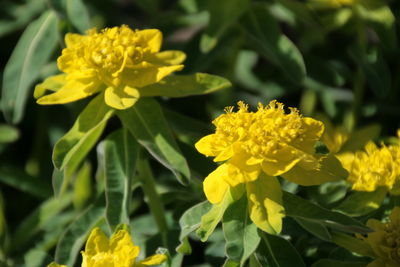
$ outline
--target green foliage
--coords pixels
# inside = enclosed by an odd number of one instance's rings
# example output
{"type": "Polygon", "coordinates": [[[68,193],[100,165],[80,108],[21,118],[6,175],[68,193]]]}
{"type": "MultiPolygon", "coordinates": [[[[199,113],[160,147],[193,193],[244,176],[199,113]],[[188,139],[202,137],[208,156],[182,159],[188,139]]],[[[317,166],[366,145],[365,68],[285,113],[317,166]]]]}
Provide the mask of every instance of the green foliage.
{"type": "MultiPolygon", "coordinates": [[[[43,267],[54,261],[72,267],[81,265],[80,251],[84,249],[87,237],[93,227],[99,226],[108,234],[121,227],[130,228],[135,244],[141,247],[140,257],[162,251],[169,256],[163,267],[282,267],[286,266],[339,267],[366,266],[377,256],[372,247],[361,239],[374,230],[366,226],[369,219],[384,221],[400,200],[394,192],[382,187],[372,192],[354,191],[346,179],[349,173],[338,159],[360,150],[369,142],[400,145],[395,131],[400,127],[399,97],[400,77],[398,22],[400,7],[396,1],[363,0],[341,5],[337,1],[291,0],[261,1],[243,0],[113,1],[57,0],[20,0],[2,2],[0,13],[0,72],[1,76],[0,125],[0,266],[43,267]],[[319,172],[327,179],[336,181],[314,186],[301,186],[278,177],[275,184],[260,183],[252,188],[258,201],[252,203],[244,185],[231,188],[220,203],[212,204],[204,197],[202,181],[220,164],[200,155],[194,146],[198,139],[214,132],[213,119],[242,99],[254,110],[259,102],[266,104],[272,99],[300,109],[302,115],[322,120],[325,125],[325,138],[338,146],[335,151],[321,142],[315,148],[324,155],[319,172]],[[67,32],[84,34],[94,26],[97,30],[123,24],[142,29],[161,29],[164,41],[161,50],[179,50],[185,53],[184,69],[179,73],[167,76],[159,82],[139,88],[140,97],[133,107],[123,110],[113,110],[105,104],[103,91],[91,98],[62,106],[38,106],[32,94],[34,85],[59,72],[57,61],[66,45],[64,37],[67,32]],[[284,207],[283,230],[273,235],[264,232],[252,222],[251,207],[260,210],[267,223],[271,214],[265,201],[266,192],[284,207]],[[280,202],[280,187],[284,193],[280,202]]],[[[310,183],[322,177],[309,170],[308,177],[287,176],[293,181],[306,178],[310,183]]],[[[382,160],[381,169],[391,168],[382,160]]],[[[306,155],[301,164],[308,165],[306,155]]]]}

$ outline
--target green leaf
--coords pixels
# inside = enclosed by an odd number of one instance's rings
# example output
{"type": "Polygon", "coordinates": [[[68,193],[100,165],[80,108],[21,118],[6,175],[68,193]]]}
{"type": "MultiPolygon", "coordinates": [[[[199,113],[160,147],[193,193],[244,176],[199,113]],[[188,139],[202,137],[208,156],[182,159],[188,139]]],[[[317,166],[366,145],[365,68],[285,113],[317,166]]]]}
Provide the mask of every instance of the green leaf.
{"type": "Polygon", "coordinates": [[[181,152],[172,135],[170,127],[165,119],[160,106],[153,98],[141,98],[132,108],[117,111],[117,114],[123,124],[132,134],[141,145],[144,146],[151,155],[166,167],[172,171],[179,181],[183,184],[187,184],[190,179],[190,171],[186,161],[181,152]]]}
{"type": "Polygon", "coordinates": [[[113,114],[113,110],[104,103],[103,94],[100,94],[93,99],[85,108],[78,117],[73,126],[55,145],[53,152],[53,164],[57,169],[62,170],[68,164],[76,166],[86,155],[97,141],[103,131],[107,121],[113,114]]]}
{"type": "Polygon", "coordinates": [[[355,49],[350,50],[350,54],[354,61],[361,67],[363,71],[369,86],[374,92],[378,97],[383,98],[387,96],[390,91],[391,87],[391,73],[388,65],[385,60],[381,51],[376,48],[374,48],[364,54],[361,51],[354,48],[355,49]]]}
{"type": "Polygon", "coordinates": [[[248,0],[220,0],[216,1],[212,0],[207,0],[207,9],[209,13],[209,23],[204,34],[202,35],[200,43],[200,49],[203,53],[207,53],[213,49],[217,44],[219,39],[231,25],[235,23],[242,14],[248,9],[250,1],[248,0]]]}
{"type": "Polygon", "coordinates": [[[280,31],[279,26],[275,19],[270,14],[266,6],[262,4],[255,4],[252,9],[250,9],[242,19],[242,26],[249,40],[260,54],[280,68],[287,77],[294,83],[301,83],[305,77],[306,73],[306,67],[302,56],[300,52],[293,42],[280,31]]]}
{"type": "Polygon", "coordinates": [[[74,195],[73,202],[75,207],[79,210],[80,210],[86,206],[94,192],[93,193],[92,182],[92,166],[89,162],[85,162],[79,170],[77,171],[74,186],[74,195]]]}
{"type": "Polygon", "coordinates": [[[131,181],[135,173],[136,163],[140,146],[137,143],[126,129],[120,129],[109,135],[104,141],[105,180],[106,208],[106,219],[111,228],[114,229],[120,223],[129,224],[129,204],[131,200],[131,181]]]}
{"type": "Polygon", "coordinates": [[[45,0],[28,0],[23,2],[21,5],[19,0],[17,4],[13,1],[10,1],[2,3],[2,16],[0,19],[0,38],[15,30],[19,29],[23,27],[27,24],[45,8],[45,0]]]}
{"type": "Polygon", "coordinates": [[[20,134],[19,130],[16,128],[10,125],[4,124],[0,124],[0,144],[3,143],[10,143],[14,142],[19,139],[20,134]]]}
{"type": "Polygon", "coordinates": [[[208,212],[201,217],[201,222],[200,226],[197,230],[196,233],[200,238],[203,242],[207,241],[208,237],[212,234],[216,227],[223,217],[224,214],[229,205],[234,201],[232,194],[230,189],[225,195],[224,199],[219,203],[218,204],[214,204],[208,212]]]}
{"type": "Polygon", "coordinates": [[[281,237],[263,233],[261,234],[262,240],[255,256],[261,265],[261,266],[276,267],[294,267],[292,266],[300,267],[304,267],[306,266],[303,261],[299,254],[289,241],[281,237]]]}
{"type": "Polygon", "coordinates": [[[326,226],[318,222],[312,221],[302,218],[297,217],[296,219],[295,217],[295,221],[306,230],[317,237],[321,239],[326,241],[330,241],[331,240],[331,236],[326,226]]]}
{"type": "Polygon", "coordinates": [[[222,267],[238,267],[239,265],[240,264],[236,262],[229,259],[227,259],[223,265],[222,267]]]}
{"type": "Polygon", "coordinates": [[[179,239],[181,243],[176,249],[177,252],[184,254],[191,254],[192,251],[189,243],[187,239],[188,235],[193,232],[200,227],[201,219],[203,215],[207,213],[211,209],[211,205],[207,200],[196,205],[185,211],[179,220],[179,224],[181,229],[181,233],[180,234],[179,239]]]}
{"type": "Polygon", "coordinates": [[[105,201],[103,195],[98,198],[94,204],[89,207],[86,211],[73,222],[69,226],[61,237],[57,245],[55,255],[55,261],[60,264],[64,264],[68,266],[73,266],[82,247],[85,242],[88,235],[92,229],[96,226],[98,222],[104,218],[105,206],[105,201]]]}
{"type": "Polygon", "coordinates": [[[72,198],[72,194],[66,194],[60,198],[51,198],[42,203],[41,205],[23,220],[18,226],[12,239],[12,247],[17,250],[26,245],[27,241],[31,238],[42,229],[44,225],[50,222],[62,212],[67,206],[71,204],[72,198]]]}
{"type": "Polygon", "coordinates": [[[66,0],[66,9],[68,20],[71,22],[74,27],[80,31],[80,33],[84,33],[91,27],[90,23],[90,19],[88,11],[85,5],[82,0],[66,0]]]}
{"type": "Polygon", "coordinates": [[[37,177],[31,176],[24,172],[19,168],[8,166],[0,166],[0,182],[12,187],[25,193],[44,199],[48,198],[51,194],[51,188],[47,182],[37,177]]]}
{"type": "Polygon", "coordinates": [[[5,67],[2,88],[2,107],[6,120],[11,123],[18,123],[22,119],[25,108],[26,101],[30,95],[31,86],[39,76],[41,68],[47,63],[57,44],[58,38],[57,23],[58,21],[56,16],[53,12],[49,11],[44,13],[36,20],[28,26],[22,35],[5,67]]]}
{"type": "Polygon", "coordinates": [[[226,253],[229,259],[235,262],[238,262],[243,265],[250,256],[257,248],[260,241],[260,237],[257,232],[257,227],[249,218],[247,197],[245,194],[238,200],[229,205],[223,216],[222,225],[226,243],[226,253]]]}
{"type": "Polygon", "coordinates": [[[24,255],[24,259],[25,267],[41,267],[46,266],[52,262],[52,260],[50,256],[44,251],[40,250],[32,250],[30,251],[24,255]]]}
{"type": "Polygon", "coordinates": [[[321,207],[309,201],[287,192],[283,192],[283,201],[285,209],[286,215],[292,217],[305,219],[317,222],[332,228],[341,229],[339,230],[355,233],[367,233],[371,231],[360,222],[340,213],[331,211],[321,207]]]}
{"type": "Polygon", "coordinates": [[[69,23],[81,33],[83,34],[91,27],[89,13],[83,1],[84,0],[48,0],[50,7],[55,10],[61,19],[67,19],[69,23]]]}
{"type": "Polygon", "coordinates": [[[365,267],[367,263],[365,262],[358,262],[342,261],[330,259],[320,259],[311,266],[312,267],[339,267],[337,266],[344,267],[365,267]]]}
{"type": "Polygon", "coordinates": [[[208,94],[231,86],[231,83],[227,79],[214,75],[203,73],[197,73],[190,75],[174,75],[168,76],[159,82],[157,83],[140,88],[140,95],[145,97],[152,96],[180,97],[184,97],[193,95],[197,95],[208,94]]]}
{"type": "Polygon", "coordinates": [[[379,137],[381,130],[381,126],[378,124],[371,124],[358,129],[351,134],[349,138],[343,146],[341,150],[341,152],[348,151],[353,151],[363,149],[365,145],[368,141],[376,139],[379,137]]]}
{"type": "Polygon", "coordinates": [[[351,236],[349,235],[337,232],[333,232],[332,235],[332,241],[338,245],[350,251],[366,256],[373,258],[377,257],[376,256],[369,244],[362,240],[351,236]]]}
{"type": "Polygon", "coordinates": [[[347,215],[352,216],[360,216],[365,215],[379,208],[384,200],[388,192],[387,188],[381,187],[372,192],[354,192],[348,197],[338,206],[335,209],[347,215]]]}

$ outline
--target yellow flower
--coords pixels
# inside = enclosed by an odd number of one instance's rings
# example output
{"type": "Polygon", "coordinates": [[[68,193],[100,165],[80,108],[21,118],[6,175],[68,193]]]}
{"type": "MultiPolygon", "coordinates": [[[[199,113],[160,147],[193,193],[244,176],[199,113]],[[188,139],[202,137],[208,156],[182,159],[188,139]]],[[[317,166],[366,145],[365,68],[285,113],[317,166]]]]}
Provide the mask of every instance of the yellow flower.
{"type": "Polygon", "coordinates": [[[82,267],[110,266],[127,267],[155,265],[160,264],[166,260],[166,256],[162,254],[156,254],[136,263],[136,258],[138,257],[140,248],[135,246],[129,233],[125,230],[119,230],[113,234],[110,240],[107,237],[99,228],[92,229],[92,231],[87,241],[85,249],[82,253],[83,258],[82,267]]]}
{"type": "MultiPolygon", "coordinates": [[[[158,254],[148,257],[141,261],[137,262],[136,259],[138,257],[140,249],[138,246],[135,246],[128,231],[124,229],[119,230],[112,235],[110,240],[99,228],[94,228],[90,234],[85,247],[85,251],[81,252],[83,258],[81,267],[86,267],[114,266],[123,267],[142,267],[152,265],[159,265],[167,259],[166,255],[158,254]]],[[[53,263],[47,267],[66,267],[66,266],[53,263]]]]}
{"type": "Polygon", "coordinates": [[[354,153],[345,153],[338,156],[343,165],[349,172],[348,182],[352,183],[352,189],[358,191],[374,191],[379,187],[384,187],[388,189],[391,194],[398,195],[400,194],[400,145],[387,145],[382,144],[380,148],[370,141],[365,145],[365,151],[358,151],[354,153]]]}
{"type": "Polygon", "coordinates": [[[281,231],[283,213],[282,194],[278,180],[275,176],[281,176],[288,180],[301,185],[317,185],[329,181],[340,179],[335,172],[341,170],[340,163],[332,156],[324,156],[315,154],[314,144],[321,138],[324,131],[324,126],[322,122],[306,117],[302,117],[296,108],[290,108],[290,113],[286,115],[283,104],[273,101],[266,106],[259,104],[257,112],[248,112],[248,106],[242,102],[238,103],[239,108],[238,112],[233,112],[233,107],[226,108],[226,113],[215,119],[213,123],[216,127],[215,133],[204,137],[196,143],[196,149],[202,154],[215,157],[214,161],[224,163],[206,177],[203,184],[206,197],[211,203],[216,204],[221,202],[229,188],[245,184],[249,205],[250,217],[257,226],[267,232],[276,233],[281,231]]]}
{"type": "Polygon", "coordinates": [[[87,35],[82,35],[70,33],[66,34],[65,39],[66,47],[57,61],[58,67],[63,73],[49,78],[35,87],[35,97],[40,99],[36,102],[44,105],[69,103],[89,96],[98,92],[104,91],[104,99],[106,104],[116,109],[125,109],[133,106],[140,96],[142,87],[158,82],[168,75],[183,68],[181,64],[185,58],[185,53],[178,51],[168,51],[160,52],[162,40],[162,35],[160,31],[155,29],[141,30],[131,30],[128,26],[124,25],[120,27],[107,28],[98,33],[95,29],[88,30],[87,35]],[[54,93],[44,96],[46,90],[54,91],[54,93]]]}
{"type": "Polygon", "coordinates": [[[389,222],[383,223],[375,219],[369,219],[366,225],[375,231],[362,238],[371,248],[376,256],[376,258],[374,261],[367,265],[367,267],[396,267],[400,266],[400,207],[395,207],[391,213],[389,222]]]}

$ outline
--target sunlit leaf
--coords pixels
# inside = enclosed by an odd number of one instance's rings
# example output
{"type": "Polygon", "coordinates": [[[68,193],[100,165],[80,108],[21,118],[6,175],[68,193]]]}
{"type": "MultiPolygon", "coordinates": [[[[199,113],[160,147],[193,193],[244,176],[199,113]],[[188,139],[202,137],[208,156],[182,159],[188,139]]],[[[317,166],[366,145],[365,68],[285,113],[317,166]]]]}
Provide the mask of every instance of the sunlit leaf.
{"type": "Polygon", "coordinates": [[[47,63],[57,44],[58,39],[57,24],[57,17],[53,12],[47,11],[27,27],[21,37],[5,67],[2,89],[2,107],[6,120],[14,124],[20,122],[23,117],[26,102],[30,95],[31,86],[39,76],[41,68],[47,63]]]}
{"type": "Polygon", "coordinates": [[[187,163],[175,141],[171,133],[171,131],[159,105],[154,99],[148,98],[141,98],[132,108],[125,110],[118,111],[117,114],[123,124],[131,133],[142,146],[144,146],[151,155],[166,167],[172,171],[181,183],[186,184],[190,178],[190,172],[187,163]]]}

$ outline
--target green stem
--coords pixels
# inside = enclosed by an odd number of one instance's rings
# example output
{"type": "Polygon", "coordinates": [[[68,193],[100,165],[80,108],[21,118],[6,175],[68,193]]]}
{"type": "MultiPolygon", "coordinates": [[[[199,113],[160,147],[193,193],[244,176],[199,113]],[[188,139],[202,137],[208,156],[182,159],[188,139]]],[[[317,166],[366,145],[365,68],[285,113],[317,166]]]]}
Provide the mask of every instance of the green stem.
{"type": "MultiPolygon", "coordinates": [[[[362,67],[358,64],[353,86],[354,94],[354,99],[351,111],[347,120],[346,125],[349,132],[352,132],[356,126],[359,119],[359,116],[361,112],[362,104],[364,96],[365,86],[365,76],[363,72],[362,67]]],[[[358,21],[357,34],[358,40],[358,48],[360,51],[360,55],[364,56],[366,52],[366,44],[367,40],[364,25],[361,18],[359,18],[358,21]]],[[[363,60],[362,58],[358,60],[363,60]]]]}
{"type": "Polygon", "coordinates": [[[141,155],[139,159],[138,164],[139,179],[141,183],[141,186],[147,198],[149,208],[156,222],[158,229],[161,234],[164,246],[167,247],[167,238],[168,228],[165,213],[164,207],[160,197],[156,190],[156,186],[155,182],[149,163],[147,159],[141,155]]]}

